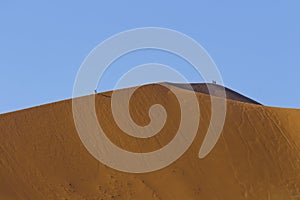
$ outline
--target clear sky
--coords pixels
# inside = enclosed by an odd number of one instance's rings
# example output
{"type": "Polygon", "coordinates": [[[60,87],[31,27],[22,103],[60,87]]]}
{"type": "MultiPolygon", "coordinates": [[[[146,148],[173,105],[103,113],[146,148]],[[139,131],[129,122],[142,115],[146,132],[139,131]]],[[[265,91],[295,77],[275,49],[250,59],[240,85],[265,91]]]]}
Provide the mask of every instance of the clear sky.
{"type": "MultiPolygon", "coordinates": [[[[170,28],[181,32],[193,38],[205,48],[216,63],[223,77],[225,85],[266,105],[284,107],[300,108],[299,76],[300,72],[300,1],[285,0],[221,1],[212,0],[202,1],[161,1],[157,0],[147,1],[60,1],[56,0],[48,1],[28,1],[0,0],[0,113],[12,111],[69,98],[72,96],[73,83],[78,69],[86,56],[98,43],[115,34],[128,29],[152,26],[170,28]]],[[[100,90],[107,90],[112,89],[120,71],[121,64],[128,69],[138,64],[150,62],[166,63],[186,73],[190,81],[203,81],[193,76],[188,66],[176,58],[161,52],[153,51],[144,51],[119,60],[119,65],[110,68],[112,72],[104,78],[100,90]]]]}

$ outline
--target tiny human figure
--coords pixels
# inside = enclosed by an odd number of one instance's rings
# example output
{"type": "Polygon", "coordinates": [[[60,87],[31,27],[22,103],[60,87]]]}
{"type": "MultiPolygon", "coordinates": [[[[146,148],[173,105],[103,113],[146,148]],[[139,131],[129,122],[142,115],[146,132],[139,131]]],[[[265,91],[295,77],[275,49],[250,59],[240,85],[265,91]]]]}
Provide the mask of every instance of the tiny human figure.
{"type": "Polygon", "coordinates": [[[94,90],[95,94],[97,94],[97,90],[94,90]]]}
{"type": "Polygon", "coordinates": [[[214,80],[211,82],[214,84],[216,84],[216,81],[214,80]]]}

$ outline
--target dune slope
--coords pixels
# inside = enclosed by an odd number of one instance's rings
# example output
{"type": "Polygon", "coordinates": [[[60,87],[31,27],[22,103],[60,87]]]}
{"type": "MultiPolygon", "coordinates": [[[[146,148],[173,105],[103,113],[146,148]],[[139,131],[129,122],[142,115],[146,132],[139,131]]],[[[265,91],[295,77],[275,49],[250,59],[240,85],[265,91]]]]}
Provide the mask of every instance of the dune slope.
{"type": "MultiPolygon", "coordinates": [[[[300,123],[300,110],[274,108],[228,100],[227,105],[227,115],[224,128],[221,137],[211,153],[203,159],[198,159],[198,153],[210,121],[210,98],[207,94],[196,93],[200,105],[201,113],[200,125],[194,142],[184,155],[174,163],[163,169],[153,172],[141,174],[125,173],[110,168],[97,161],[86,149],[80,140],[75,128],[72,113],[72,100],[67,100],[15,112],[0,115],[0,199],[28,199],[32,200],[51,199],[67,200],[88,199],[94,200],[109,199],[203,199],[211,200],[216,199],[263,199],[281,200],[300,199],[300,123]]],[[[143,125],[149,123],[148,109],[152,104],[159,103],[164,106],[168,113],[168,118],[164,127],[160,133],[151,138],[145,139],[139,139],[125,134],[118,128],[113,119],[110,108],[111,92],[96,94],[96,111],[102,125],[111,141],[125,149],[137,152],[146,152],[161,148],[173,138],[180,120],[178,104],[175,97],[167,88],[157,85],[147,85],[137,90],[129,103],[132,107],[131,114],[136,123],[143,125]]],[[[176,88],[180,92],[192,92],[181,88],[176,88]]]]}
{"type": "Polygon", "coordinates": [[[260,103],[243,95],[236,92],[226,87],[224,87],[215,83],[193,83],[186,85],[188,84],[168,83],[175,86],[186,89],[193,89],[194,91],[206,94],[211,94],[209,95],[220,97],[222,93],[220,95],[220,91],[224,89],[226,94],[226,98],[229,99],[239,101],[246,103],[249,103],[261,105],[260,103]]]}

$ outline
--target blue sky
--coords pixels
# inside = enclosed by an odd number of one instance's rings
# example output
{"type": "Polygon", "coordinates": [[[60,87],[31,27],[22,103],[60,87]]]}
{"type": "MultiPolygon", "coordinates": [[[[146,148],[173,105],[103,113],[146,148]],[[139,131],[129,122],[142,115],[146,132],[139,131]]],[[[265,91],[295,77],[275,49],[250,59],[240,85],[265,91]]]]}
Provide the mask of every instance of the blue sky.
{"type": "MultiPolygon", "coordinates": [[[[77,71],[84,59],[95,46],[107,38],[122,31],[135,28],[152,26],[170,28],[181,32],[193,38],[207,50],[217,65],[222,75],[225,85],[266,105],[284,107],[300,108],[299,76],[300,72],[300,11],[300,1],[289,1],[278,0],[252,1],[181,1],[107,1],[29,1],[1,0],[0,5],[0,101],[0,113],[12,111],[69,98],[72,96],[73,85],[77,71]]],[[[100,90],[110,90],[118,78],[121,66],[129,70],[133,65],[151,62],[167,63],[182,72],[186,73],[190,81],[203,81],[194,76],[189,66],[176,58],[158,51],[144,51],[119,60],[119,64],[113,67],[101,84],[100,90]]]]}

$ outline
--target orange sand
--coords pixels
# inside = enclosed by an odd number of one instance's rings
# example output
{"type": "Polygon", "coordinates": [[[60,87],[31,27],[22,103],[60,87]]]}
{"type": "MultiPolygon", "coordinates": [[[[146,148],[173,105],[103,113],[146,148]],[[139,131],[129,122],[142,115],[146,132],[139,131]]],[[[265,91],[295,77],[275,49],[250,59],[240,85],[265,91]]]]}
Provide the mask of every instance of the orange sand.
{"type": "MultiPolygon", "coordinates": [[[[100,163],[89,154],[81,142],[75,128],[72,113],[72,101],[68,100],[1,115],[0,116],[0,200],[14,200],[21,199],[38,200],[51,199],[66,200],[89,199],[93,200],[108,199],[175,199],[182,200],[197,199],[210,200],[219,199],[223,200],[244,199],[263,200],[267,199],[276,200],[300,199],[300,122],[300,110],[274,108],[228,100],[227,107],[227,116],[223,132],[213,151],[205,159],[198,159],[198,153],[210,121],[210,97],[205,94],[197,93],[201,111],[201,118],[198,133],[192,145],[184,155],[173,164],[158,171],[142,174],[133,174],[116,171],[100,163]]],[[[109,138],[117,145],[125,149],[136,152],[146,152],[155,150],[167,144],[173,137],[176,132],[180,119],[178,103],[174,95],[165,88],[157,85],[150,85],[140,88],[131,99],[131,115],[137,124],[142,125],[149,123],[148,110],[151,105],[158,103],[163,104],[168,113],[167,123],[161,132],[152,138],[146,139],[137,139],[123,133],[115,124],[111,114],[109,92],[96,95],[96,106],[98,117],[102,119],[101,123],[109,138]]],[[[187,90],[178,88],[182,93],[187,90]]]]}

